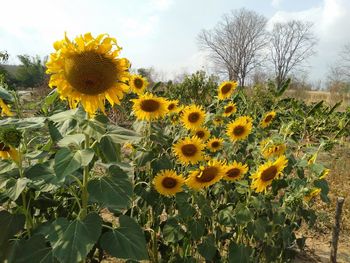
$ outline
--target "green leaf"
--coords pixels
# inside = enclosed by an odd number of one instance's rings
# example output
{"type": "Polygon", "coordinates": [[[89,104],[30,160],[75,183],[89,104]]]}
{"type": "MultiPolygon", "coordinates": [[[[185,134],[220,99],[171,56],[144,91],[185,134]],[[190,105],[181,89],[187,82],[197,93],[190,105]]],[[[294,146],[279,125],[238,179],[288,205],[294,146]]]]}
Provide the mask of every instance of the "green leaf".
{"type": "Polygon", "coordinates": [[[9,102],[13,102],[14,100],[13,96],[11,95],[9,91],[2,87],[0,87],[0,98],[3,100],[5,100],[9,102]]]}
{"type": "Polygon", "coordinates": [[[91,202],[97,202],[100,206],[105,207],[112,209],[119,210],[124,209],[129,207],[131,203],[132,189],[132,185],[130,180],[127,174],[117,166],[111,166],[109,169],[109,176],[104,176],[99,178],[95,178],[89,181],[88,186],[89,198],[91,202]]]}
{"type": "Polygon", "coordinates": [[[169,218],[163,229],[163,236],[165,241],[171,243],[176,243],[184,238],[184,232],[180,225],[178,224],[177,220],[173,218],[169,218]]]}
{"type": "Polygon", "coordinates": [[[25,218],[24,215],[14,215],[4,210],[0,212],[0,230],[1,228],[0,235],[0,260],[6,256],[9,252],[8,250],[9,248],[9,240],[15,237],[13,236],[19,232],[19,231],[23,230],[25,222],[25,218]]]}
{"type": "Polygon", "coordinates": [[[198,252],[207,260],[212,260],[214,257],[216,253],[217,249],[216,250],[214,235],[213,236],[212,234],[206,237],[205,237],[202,243],[198,245],[198,252]]]}
{"type": "Polygon", "coordinates": [[[26,240],[21,240],[15,249],[14,255],[14,259],[9,262],[14,263],[26,263],[30,262],[41,263],[53,263],[57,262],[53,255],[51,247],[47,247],[47,242],[43,235],[33,235],[30,239],[26,240]]]}
{"type": "Polygon", "coordinates": [[[6,125],[10,126],[14,126],[18,129],[32,129],[41,128],[45,126],[45,118],[43,117],[31,117],[29,118],[18,119],[12,118],[8,118],[1,120],[0,121],[0,126],[6,126],[6,125]]]}
{"type": "Polygon", "coordinates": [[[59,146],[62,147],[68,147],[73,146],[79,148],[81,145],[85,140],[85,135],[83,134],[75,134],[71,135],[65,135],[58,143],[59,146]]]}
{"type": "Polygon", "coordinates": [[[219,210],[218,217],[218,223],[222,225],[229,226],[234,222],[234,212],[232,208],[233,207],[228,207],[224,209],[220,211],[219,210]]]}
{"type": "Polygon", "coordinates": [[[101,218],[95,213],[91,213],[83,220],[77,219],[69,222],[66,218],[59,218],[53,222],[51,224],[47,229],[48,231],[47,235],[52,247],[53,254],[60,262],[69,263],[73,263],[80,262],[85,259],[86,256],[100,237],[102,226],[101,218]]]}
{"type": "Polygon", "coordinates": [[[119,218],[120,227],[108,232],[104,233],[101,238],[101,247],[105,250],[111,255],[117,258],[129,259],[134,260],[144,260],[148,259],[147,247],[143,231],[137,223],[132,219],[127,216],[122,215],[119,218]]]}
{"type": "Polygon", "coordinates": [[[14,201],[16,200],[25,188],[30,180],[27,178],[20,178],[16,179],[12,178],[7,182],[6,186],[6,190],[4,191],[7,196],[14,201]]]}
{"type": "Polygon", "coordinates": [[[32,182],[35,188],[39,189],[44,192],[53,190],[54,189],[59,186],[65,181],[65,177],[61,176],[56,176],[55,172],[53,168],[53,162],[45,162],[43,163],[39,163],[32,166],[27,170],[25,172],[26,177],[28,177],[32,182]]]}
{"type": "Polygon", "coordinates": [[[229,247],[229,262],[232,263],[240,262],[241,263],[247,263],[251,262],[250,259],[250,257],[252,253],[252,249],[249,247],[244,246],[243,244],[239,244],[231,243],[229,247]]]}
{"type": "Polygon", "coordinates": [[[103,136],[100,141],[99,146],[103,155],[104,159],[108,162],[120,162],[121,160],[121,148],[119,143],[115,143],[115,141],[109,136],[103,136]]]}
{"type": "Polygon", "coordinates": [[[188,229],[191,235],[191,236],[194,240],[198,240],[204,235],[205,231],[205,223],[203,219],[191,219],[188,224],[188,229]]]}
{"type": "Polygon", "coordinates": [[[112,140],[114,143],[118,143],[120,144],[129,142],[133,142],[137,141],[141,139],[140,135],[138,134],[134,131],[115,125],[111,125],[109,126],[108,127],[108,133],[104,136],[109,136],[112,140]]]}
{"type": "Polygon", "coordinates": [[[63,138],[62,134],[60,132],[57,127],[56,127],[52,121],[48,121],[48,127],[50,136],[53,142],[57,142],[63,138]]]}
{"type": "Polygon", "coordinates": [[[237,223],[242,224],[244,224],[252,220],[253,216],[252,212],[245,206],[242,204],[238,204],[235,209],[235,216],[237,223]]]}

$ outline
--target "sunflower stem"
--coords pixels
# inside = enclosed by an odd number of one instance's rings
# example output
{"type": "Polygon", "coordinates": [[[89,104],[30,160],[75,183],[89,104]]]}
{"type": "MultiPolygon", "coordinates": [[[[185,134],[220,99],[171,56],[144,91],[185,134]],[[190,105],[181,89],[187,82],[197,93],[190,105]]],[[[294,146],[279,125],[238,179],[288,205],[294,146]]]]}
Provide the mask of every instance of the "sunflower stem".
{"type": "MultiPolygon", "coordinates": [[[[87,214],[88,198],[88,192],[87,188],[89,176],[89,168],[87,164],[83,169],[83,173],[82,192],[81,196],[82,204],[81,208],[82,207],[79,218],[82,219],[84,219],[85,218],[87,214]]],[[[90,138],[88,134],[85,134],[85,138],[84,149],[89,149],[90,147],[90,138]]]]}

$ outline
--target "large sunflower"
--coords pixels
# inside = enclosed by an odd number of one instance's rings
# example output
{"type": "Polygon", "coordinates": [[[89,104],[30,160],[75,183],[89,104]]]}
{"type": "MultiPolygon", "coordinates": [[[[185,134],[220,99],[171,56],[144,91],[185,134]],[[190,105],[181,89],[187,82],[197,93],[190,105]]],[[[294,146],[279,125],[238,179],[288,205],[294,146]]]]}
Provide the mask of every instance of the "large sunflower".
{"type": "Polygon", "coordinates": [[[167,114],[168,110],[167,108],[168,104],[167,100],[161,97],[158,97],[152,94],[148,93],[147,94],[141,95],[140,96],[140,97],[136,99],[132,99],[133,104],[133,110],[135,115],[138,120],[145,120],[149,121],[157,119],[162,118],[167,114]]]}
{"type": "Polygon", "coordinates": [[[210,131],[206,128],[205,128],[202,127],[192,131],[192,134],[196,136],[202,140],[204,142],[208,141],[207,140],[210,136],[210,131]]]}
{"type": "Polygon", "coordinates": [[[284,155],[278,158],[275,162],[269,161],[259,167],[257,171],[251,176],[252,180],[251,188],[256,190],[254,191],[259,192],[261,192],[266,191],[267,187],[272,184],[273,179],[278,179],[282,174],[283,169],[287,166],[288,161],[284,155]]]}
{"type": "Polygon", "coordinates": [[[145,89],[147,88],[149,84],[146,78],[145,78],[140,75],[131,75],[129,82],[129,85],[131,89],[134,93],[136,93],[140,95],[144,93],[145,89]]]}
{"type": "Polygon", "coordinates": [[[286,145],[283,143],[275,143],[269,139],[265,139],[260,142],[260,147],[262,155],[266,158],[274,157],[278,157],[284,154],[286,150],[286,145]]]}
{"type": "Polygon", "coordinates": [[[205,146],[202,142],[202,140],[195,136],[191,137],[187,137],[179,141],[175,144],[173,146],[173,151],[174,153],[177,157],[180,162],[184,164],[195,164],[203,159],[203,155],[202,150],[203,150],[205,146]]]}
{"type": "Polygon", "coordinates": [[[182,191],[182,187],[184,184],[185,180],[181,175],[177,175],[176,171],[170,170],[161,170],[153,180],[153,183],[155,188],[160,194],[168,196],[170,195],[174,195],[177,193],[182,191]]]}
{"type": "Polygon", "coordinates": [[[252,128],[252,125],[251,118],[246,116],[242,116],[233,121],[227,125],[226,133],[227,135],[232,141],[241,140],[245,139],[251,132],[252,128]]]}
{"type": "Polygon", "coordinates": [[[218,88],[218,96],[219,100],[223,100],[230,97],[235,89],[237,88],[238,84],[237,82],[233,81],[228,81],[221,83],[221,84],[218,88]]]}
{"type": "Polygon", "coordinates": [[[231,102],[227,104],[224,109],[223,116],[227,117],[231,115],[237,111],[237,107],[236,107],[235,103],[234,103],[231,102]]]}
{"type": "Polygon", "coordinates": [[[216,160],[213,160],[208,162],[205,166],[201,166],[199,169],[192,171],[186,180],[186,184],[191,188],[198,190],[202,188],[207,187],[214,184],[220,180],[223,176],[225,171],[224,169],[224,165],[220,162],[216,160]]]}
{"type": "Polygon", "coordinates": [[[266,113],[262,121],[261,122],[261,127],[264,128],[268,127],[271,123],[275,117],[276,116],[276,112],[275,111],[271,111],[271,112],[266,113]]]}
{"type": "Polygon", "coordinates": [[[221,138],[217,138],[215,137],[211,139],[207,142],[207,145],[208,149],[212,152],[216,152],[220,150],[223,146],[224,140],[221,138]]]}
{"type": "Polygon", "coordinates": [[[1,116],[13,116],[13,114],[10,109],[8,105],[0,98],[0,108],[1,116]]]}
{"type": "Polygon", "coordinates": [[[76,37],[74,41],[69,40],[67,36],[62,40],[55,42],[54,45],[56,52],[51,54],[47,64],[47,73],[51,74],[49,85],[52,88],[56,87],[61,99],[68,100],[70,107],[75,108],[79,102],[82,104],[86,112],[92,115],[99,109],[103,112],[105,111],[105,100],[107,99],[111,105],[119,104],[125,93],[128,89],[127,82],[130,76],[128,71],[130,64],[128,60],[124,58],[117,58],[121,49],[117,44],[115,39],[105,34],[98,35],[95,39],[90,33],[85,33],[87,34],[76,37]]]}
{"type": "Polygon", "coordinates": [[[241,179],[245,173],[246,174],[248,171],[248,166],[245,164],[240,163],[242,162],[238,162],[234,161],[233,163],[226,165],[225,170],[225,174],[223,178],[224,179],[228,181],[235,181],[241,179]]]}
{"type": "Polygon", "coordinates": [[[0,158],[5,159],[10,159],[10,158],[16,162],[20,161],[19,160],[19,154],[17,150],[11,146],[6,145],[2,142],[0,142],[0,158]]]}
{"type": "Polygon", "coordinates": [[[195,105],[191,105],[184,108],[183,111],[181,118],[181,120],[183,124],[187,129],[194,130],[198,129],[203,124],[205,117],[205,111],[201,108],[203,107],[195,105]]]}

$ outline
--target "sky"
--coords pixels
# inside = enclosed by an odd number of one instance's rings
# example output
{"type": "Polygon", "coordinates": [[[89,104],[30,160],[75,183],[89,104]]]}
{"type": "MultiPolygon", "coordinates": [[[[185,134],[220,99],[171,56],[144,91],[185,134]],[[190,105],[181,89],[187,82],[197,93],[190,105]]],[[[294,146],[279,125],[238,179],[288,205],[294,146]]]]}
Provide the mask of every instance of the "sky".
{"type": "Polygon", "coordinates": [[[52,45],[54,41],[62,39],[65,31],[70,38],[89,32],[95,35],[102,33],[107,33],[117,39],[119,45],[123,48],[121,56],[130,59],[133,68],[146,67],[153,67],[166,78],[171,77],[185,72],[190,73],[200,69],[209,70],[210,68],[204,53],[198,49],[197,36],[202,29],[212,29],[221,19],[223,14],[244,7],[266,16],[269,26],[276,22],[286,21],[290,19],[297,19],[314,22],[314,30],[318,40],[315,56],[309,60],[309,81],[325,80],[329,67],[338,61],[338,55],[343,45],[350,42],[350,29],[348,22],[350,15],[350,0],[123,0],[0,0],[1,11],[0,20],[0,50],[7,50],[10,55],[10,63],[17,63],[16,56],[20,54],[38,55],[42,57],[54,51],[52,45]]]}

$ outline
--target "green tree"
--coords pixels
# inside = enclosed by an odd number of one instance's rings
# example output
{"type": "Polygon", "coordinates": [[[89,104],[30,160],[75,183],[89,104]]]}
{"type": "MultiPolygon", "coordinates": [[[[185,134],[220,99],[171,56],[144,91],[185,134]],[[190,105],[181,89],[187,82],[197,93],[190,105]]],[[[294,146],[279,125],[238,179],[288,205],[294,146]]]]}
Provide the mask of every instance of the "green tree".
{"type": "Polygon", "coordinates": [[[46,68],[45,67],[45,63],[46,59],[42,60],[37,56],[35,57],[31,57],[27,55],[19,55],[18,57],[21,63],[18,70],[16,74],[16,77],[20,85],[24,87],[37,87],[43,84],[44,81],[46,76],[45,72],[46,68]]]}

